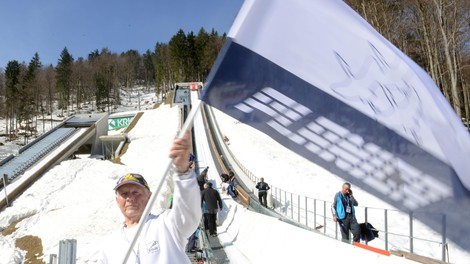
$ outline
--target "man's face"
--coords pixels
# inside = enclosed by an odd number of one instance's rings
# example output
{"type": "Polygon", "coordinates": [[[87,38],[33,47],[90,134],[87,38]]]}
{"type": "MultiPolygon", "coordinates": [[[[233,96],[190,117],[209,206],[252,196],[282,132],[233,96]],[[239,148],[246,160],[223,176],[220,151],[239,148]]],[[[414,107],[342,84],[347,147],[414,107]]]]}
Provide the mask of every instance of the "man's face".
{"type": "Polygon", "coordinates": [[[119,208],[123,214],[125,218],[130,219],[140,219],[143,212],[152,193],[144,187],[139,185],[133,184],[125,184],[118,188],[116,196],[116,200],[119,208]]]}
{"type": "Polygon", "coordinates": [[[342,189],[342,193],[346,195],[346,193],[347,195],[350,189],[349,185],[345,184],[343,184],[342,189]]]}

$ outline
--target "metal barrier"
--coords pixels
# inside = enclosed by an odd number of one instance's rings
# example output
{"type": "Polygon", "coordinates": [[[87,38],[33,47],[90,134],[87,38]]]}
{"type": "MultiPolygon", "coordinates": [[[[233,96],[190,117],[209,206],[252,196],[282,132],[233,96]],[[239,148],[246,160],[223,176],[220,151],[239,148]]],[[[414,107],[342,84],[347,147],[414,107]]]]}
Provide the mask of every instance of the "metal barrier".
{"type": "Polygon", "coordinates": [[[77,242],[75,239],[68,239],[66,240],[61,240],[59,244],[59,259],[58,264],[75,264],[76,262],[77,242]]]}
{"type": "Polygon", "coordinates": [[[57,264],[57,255],[55,254],[50,254],[49,257],[49,263],[47,264],[57,264]]]}
{"type": "MultiPolygon", "coordinates": [[[[385,237],[377,239],[383,241],[383,248],[389,251],[389,247],[397,244],[401,246],[409,244],[409,252],[424,255],[428,254],[427,251],[420,252],[421,247],[417,246],[417,242],[433,243],[440,246],[441,251],[442,261],[446,261],[446,252],[447,248],[446,233],[446,214],[442,214],[415,211],[409,212],[388,209],[356,206],[356,216],[359,222],[372,223],[375,229],[385,237]],[[424,236],[417,236],[414,231],[415,221],[415,214],[427,214],[427,217],[435,217],[440,218],[441,226],[441,235],[439,236],[430,231],[424,236]],[[395,230],[394,225],[390,224],[391,220],[400,221],[408,221],[409,230],[395,230]],[[402,215],[408,215],[404,220],[402,215]]],[[[332,202],[322,200],[300,195],[271,186],[271,192],[268,198],[268,205],[271,204],[271,208],[280,214],[300,224],[310,230],[314,229],[328,236],[336,239],[340,239],[339,230],[336,223],[332,218],[331,208],[332,202]]],[[[239,162],[237,160],[237,166],[239,166],[249,179],[254,183],[258,182],[259,178],[254,175],[239,162]]],[[[232,154],[232,159],[236,159],[232,154]]]]}
{"type": "Polygon", "coordinates": [[[59,128],[53,130],[45,135],[41,135],[40,137],[21,149],[20,150],[21,155],[16,156],[12,156],[6,160],[2,161],[0,164],[0,174],[7,174],[10,181],[22,175],[27,169],[40,160],[53,149],[58,146],[71,135],[76,132],[76,128],[59,128]]]}
{"type": "Polygon", "coordinates": [[[7,174],[3,174],[2,180],[3,184],[3,189],[5,194],[6,206],[9,206],[9,202],[8,197],[7,188],[6,188],[8,184],[8,176],[7,174]]]}
{"type": "Polygon", "coordinates": [[[201,221],[199,227],[200,232],[198,238],[200,251],[201,252],[196,254],[197,262],[200,263],[215,263],[215,259],[211,245],[204,226],[204,219],[202,216],[201,221]]]}
{"type": "MultiPolygon", "coordinates": [[[[385,236],[379,239],[384,242],[383,247],[387,251],[390,245],[397,244],[401,245],[410,244],[408,249],[412,254],[420,249],[415,247],[415,242],[421,241],[435,244],[441,246],[442,260],[445,261],[446,237],[446,221],[445,214],[441,214],[415,211],[406,213],[398,210],[385,209],[381,208],[364,207],[358,206],[356,209],[356,216],[359,222],[372,223],[375,229],[385,236]],[[429,234],[420,236],[414,233],[416,221],[415,214],[425,214],[429,217],[434,217],[440,219],[442,228],[440,237],[429,230],[429,234]],[[401,230],[395,227],[397,226],[403,227],[403,224],[398,225],[390,224],[391,220],[403,222],[408,221],[408,230],[401,230]],[[399,241],[395,243],[392,241],[399,241]]],[[[331,209],[332,202],[307,197],[288,192],[275,187],[271,191],[272,196],[271,198],[274,210],[283,215],[305,226],[319,231],[323,231],[323,234],[332,237],[338,238],[338,230],[337,225],[332,219],[331,209]]]]}

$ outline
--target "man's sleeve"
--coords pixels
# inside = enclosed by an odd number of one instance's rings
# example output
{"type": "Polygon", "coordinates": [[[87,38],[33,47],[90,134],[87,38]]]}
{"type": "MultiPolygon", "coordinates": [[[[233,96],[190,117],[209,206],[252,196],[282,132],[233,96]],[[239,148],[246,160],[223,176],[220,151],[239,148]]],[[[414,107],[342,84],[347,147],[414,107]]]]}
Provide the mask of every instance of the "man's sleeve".
{"type": "Polygon", "coordinates": [[[358,204],[357,200],[353,197],[352,196],[352,201],[354,206],[358,206],[358,204]]]}
{"type": "Polygon", "coordinates": [[[172,234],[179,243],[184,246],[187,240],[196,229],[202,216],[201,203],[201,194],[196,179],[195,172],[191,171],[185,174],[174,176],[174,191],[173,206],[171,210],[169,210],[168,216],[165,221],[167,228],[171,230],[172,234]]]}
{"type": "Polygon", "coordinates": [[[336,210],[337,202],[338,193],[336,193],[334,197],[333,204],[332,202],[331,208],[332,214],[333,216],[337,216],[336,210]]]}
{"type": "Polygon", "coordinates": [[[219,203],[219,207],[222,211],[223,207],[223,203],[219,192],[217,190],[217,198],[219,203]]]}
{"type": "Polygon", "coordinates": [[[201,196],[200,203],[201,201],[200,205],[202,209],[202,207],[204,202],[204,191],[201,192],[201,196]]]}

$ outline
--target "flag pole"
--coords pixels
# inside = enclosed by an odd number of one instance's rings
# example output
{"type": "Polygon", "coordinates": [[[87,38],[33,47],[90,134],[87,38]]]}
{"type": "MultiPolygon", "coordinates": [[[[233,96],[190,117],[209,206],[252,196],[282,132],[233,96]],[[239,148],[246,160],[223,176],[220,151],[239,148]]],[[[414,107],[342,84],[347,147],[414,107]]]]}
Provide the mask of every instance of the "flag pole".
{"type": "MultiPolygon", "coordinates": [[[[139,222],[137,231],[130,243],[129,247],[125,256],[121,264],[126,264],[140,234],[143,228],[143,226],[150,214],[151,209],[156,200],[157,195],[159,192],[168,173],[172,166],[173,159],[169,159],[168,164],[164,173],[158,183],[147,204],[139,222]]],[[[194,119],[201,106],[201,100],[198,100],[195,105],[190,111],[182,127],[177,136],[177,138],[183,138],[186,131],[192,127],[194,119]]]]}

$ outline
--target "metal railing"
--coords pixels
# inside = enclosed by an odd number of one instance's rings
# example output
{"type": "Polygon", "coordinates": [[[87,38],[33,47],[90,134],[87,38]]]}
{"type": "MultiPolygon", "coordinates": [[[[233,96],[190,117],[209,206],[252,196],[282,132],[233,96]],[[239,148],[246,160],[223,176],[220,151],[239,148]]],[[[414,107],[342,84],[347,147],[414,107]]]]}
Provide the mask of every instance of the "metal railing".
{"type": "Polygon", "coordinates": [[[75,264],[76,262],[77,248],[77,240],[75,239],[64,239],[66,240],[61,240],[59,243],[59,255],[57,258],[57,254],[50,254],[49,256],[49,260],[48,264],[75,264]]]}
{"type": "Polygon", "coordinates": [[[199,235],[198,237],[200,252],[195,254],[196,261],[199,263],[216,263],[216,262],[212,248],[204,226],[204,218],[201,218],[201,221],[199,227],[199,235]]]}
{"type": "MultiPolygon", "coordinates": [[[[415,211],[405,212],[397,210],[356,206],[356,217],[358,221],[372,224],[379,233],[379,238],[369,242],[375,246],[387,250],[391,247],[404,249],[410,252],[433,258],[437,258],[434,256],[429,256],[429,247],[437,246],[436,251],[437,255],[441,255],[441,260],[446,262],[446,252],[447,248],[446,233],[446,215],[442,213],[441,214],[415,211]],[[434,217],[440,219],[441,225],[441,231],[439,235],[424,226],[425,233],[417,234],[415,225],[422,225],[414,216],[418,214],[425,214],[429,217],[434,217]],[[403,226],[403,220],[408,222],[408,230],[400,230],[403,226]],[[395,225],[398,221],[400,225],[395,225]]],[[[273,185],[268,196],[268,205],[270,205],[271,209],[306,228],[310,230],[315,230],[325,235],[340,240],[339,229],[337,225],[333,220],[331,210],[332,201],[326,201],[296,194],[279,188],[273,185]]],[[[237,165],[250,181],[254,184],[260,179],[252,173],[237,160],[234,155],[231,155],[237,165]]]]}

